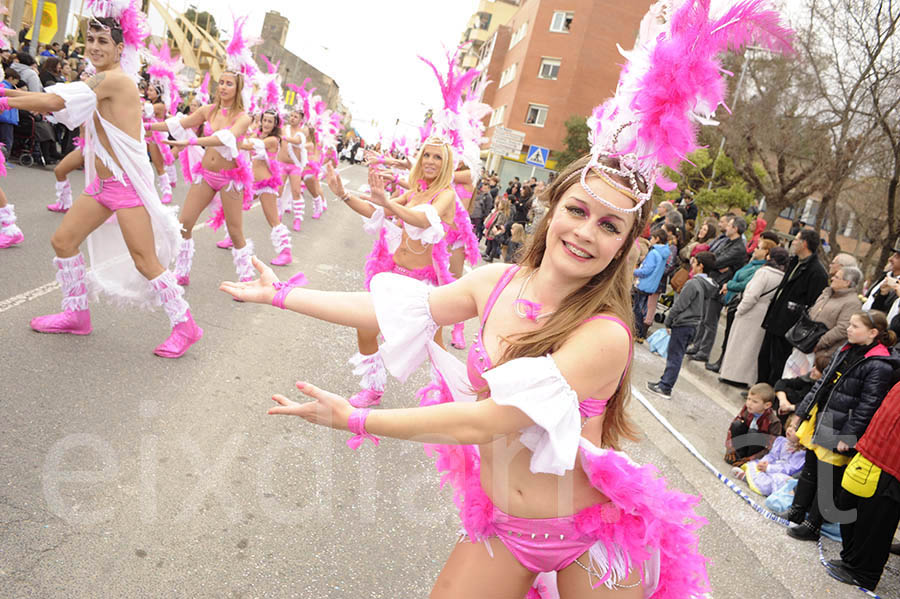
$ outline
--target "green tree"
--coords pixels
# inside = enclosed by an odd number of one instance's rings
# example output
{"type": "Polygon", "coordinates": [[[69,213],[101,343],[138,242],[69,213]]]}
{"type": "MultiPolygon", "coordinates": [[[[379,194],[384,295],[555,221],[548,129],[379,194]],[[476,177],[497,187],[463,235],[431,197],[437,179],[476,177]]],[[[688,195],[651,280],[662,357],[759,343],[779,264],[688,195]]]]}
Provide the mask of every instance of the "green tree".
{"type": "Polygon", "coordinates": [[[213,38],[218,38],[219,32],[215,19],[209,12],[205,11],[198,12],[196,6],[190,5],[184,14],[187,20],[195,24],[198,28],[206,30],[213,38]]]}
{"type": "Polygon", "coordinates": [[[683,192],[688,192],[694,195],[696,204],[701,212],[717,211],[722,212],[737,208],[745,210],[753,204],[755,199],[754,195],[748,188],[747,184],[735,167],[733,162],[725,152],[716,152],[717,156],[713,158],[707,148],[702,148],[689,155],[688,160],[683,162],[680,173],[666,169],[666,176],[677,185],[677,189],[667,193],[657,187],[654,193],[654,200],[658,202],[666,200],[677,201],[683,192]]]}
{"type": "Polygon", "coordinates": [[[589,152],[590,146],[588,139],[588,127],[586,123],[586,117],[577,115],[572,115],[565,123],[567,133],[564,142],[566,146],[566,150],[562,151],[555,157],[557,161],[556,170],[562,170],[566,166],[589,152]]]}

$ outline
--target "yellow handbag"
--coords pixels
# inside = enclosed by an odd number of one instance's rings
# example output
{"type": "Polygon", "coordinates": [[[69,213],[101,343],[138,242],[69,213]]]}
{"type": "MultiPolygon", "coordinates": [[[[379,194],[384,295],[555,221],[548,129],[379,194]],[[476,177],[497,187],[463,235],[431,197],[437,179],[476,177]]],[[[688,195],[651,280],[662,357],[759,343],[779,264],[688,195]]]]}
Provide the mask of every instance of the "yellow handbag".
{"type": "Polygon", "coordinates": [[[858,452],[851,460],[847,466],[842,481],[842,487],[849,492],[857,496],[864,498],[869,498],[873,496],[878,484],[882,470],[858,452]]]}
{"type": "Polygon", "coordinates": [[[796,433],[800,445],[814,451],[819,460],[839,467],[846,465],[850,461],[849,457],[834,452],[816,444],[812,441],[815,431],[818,412],[818,406],[814,405],[810,411],[809,418],[800,424],[796,433]]]}

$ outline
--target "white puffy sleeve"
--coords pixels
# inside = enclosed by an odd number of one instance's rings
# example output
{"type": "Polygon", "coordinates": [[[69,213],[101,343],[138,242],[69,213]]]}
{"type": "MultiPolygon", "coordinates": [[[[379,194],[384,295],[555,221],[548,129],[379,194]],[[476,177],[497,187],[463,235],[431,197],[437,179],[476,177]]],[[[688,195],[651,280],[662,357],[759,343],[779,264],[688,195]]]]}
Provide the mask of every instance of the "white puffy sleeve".
{"type": "Polygon", "coordinates": [[[64,125],[71,130],[76,129],[85,123],[93,114],[97,107],[97,97],[93,90],[84,82],[75,82],[64,84],[57,84],[46,88],[44,92],[60,96],[66,104],[62,110],[52,113],[53,120],[64,125]]]}
{"type": "Polygon", "coordinates": [[[186,140],[190,138],[181,124],[181,116],[173,116],[166,120],[165,121],[169,132],[175,140],[186,140]]]}
{"type": "Polygon", "coordinates": [[[261,139],[254,138],[249,140],[249,141],[253,148],[253,152],[252,157],[256,160],[266,160],[267,156],[265,146],[265,142],[261,139]]]}
{"type": "Polygon", "coordinates": [[[516,407],[528,416],[535,424],[522,430],[520,441],[533,452],[529,468],[534,473],[546,473],[561,476],[574,467],[580,439],[581,426],[577,395],[563,376],[552,357],[548,355],[544,357],[517,358],[487,371],[483,375],[490,388],[491,397],[496,404],[516,407]]]}
{"type": "Polygon", "coordinates": [[[222,142],[223,146],[229,150],[231,154],[227,159],[236,159],[239,154],[235,136],[229,129],[220,129],[212,134],[222,142]]]}
{"type": "Polygon", "coordinates": [[[381,273],[373,277],[370,284],[371,296],[380,330],[386,341],[378,348],[386,367],[391,374],[403,382],[428,356],[428,345],[438,328],[431,315],[428,300],[430,287],[423,282],[404,276],[391,273],[381,273]]]}
{"type": "Polygon", "coordinates": [[[377,236],[379,234],[384,222],[385,214],[383,207],[379,206],[376,206],[374,212],[368,217],[362,217],[363,221],[363,228],[366,233],[377,236]]]}
{"type": "Polygon", "coordinates": [[[407,234],[410,238],[421,242],[425,244],[434,244],[441,240],[445,234],[443,223],[435,207],[430,204],[422,204],[412,207],[412,210],[423,212],[428,220],[429,224],[427,228],[419,228],[406,223],[404,228],[407,234]]]}

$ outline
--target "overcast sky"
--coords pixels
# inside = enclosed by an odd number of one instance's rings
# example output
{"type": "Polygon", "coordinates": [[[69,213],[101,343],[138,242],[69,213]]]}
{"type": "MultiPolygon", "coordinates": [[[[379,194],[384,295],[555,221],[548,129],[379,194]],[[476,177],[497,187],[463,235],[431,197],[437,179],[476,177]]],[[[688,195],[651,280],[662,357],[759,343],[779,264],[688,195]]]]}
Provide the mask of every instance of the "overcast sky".
{"type": "MultiPolygon", "coordinates": [[[[343,100],[353,113],[354,123],[367,138],[373,135],[369,125],[374,118],[390,134],[398,117],[408,131],[419,125],[426,108],[440,103],[440,94],[436,79],[427,66],[416,58],[418,53],[436,62],[443,56],[442,43],[449,48],[456,48],[470,15],[477,9],[478,0],[393,0],[381,3],[362,0],[268,0],[261,2],[222,0],[171,0],[171,6],[179,11],[192,4],[213,14],[225,40],[230,38],[233,14],[247,14],[248,7],[260,6],[249,13],[248,30],[253,36],[259,36],[266,10],[274,10],[291,20],[286,45],[287,49],[334,78],[338,82],[343,100]]],[[[163,21],[151,13],[151,24],[154,34],[161,34],[163,21]]]]}

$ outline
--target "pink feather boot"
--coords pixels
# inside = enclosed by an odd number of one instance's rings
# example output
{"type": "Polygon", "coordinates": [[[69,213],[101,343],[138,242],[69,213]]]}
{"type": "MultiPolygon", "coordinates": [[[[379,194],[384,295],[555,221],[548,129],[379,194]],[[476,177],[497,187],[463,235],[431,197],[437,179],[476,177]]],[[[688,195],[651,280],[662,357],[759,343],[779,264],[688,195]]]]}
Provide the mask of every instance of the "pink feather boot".
{"type": "Polygon", "coordinates": [[[4,249],[18,244],[24,241],[24,235],[20,228],[16,225],[17,219],[14,210],[14,206],[8,203],[7,206],[0,208],[0,249],[4,249]]]}
{"type": "Polygon", "coordinates": [[[188,303],[183,299],[184,289],[178,285],[172,272],[167,270],[149,283],[156,292],[159,300],[170,320],[172,331],[167,340],[155,348],[154,355],[166,358],[177,358],[183,355],[189,347],[198,341],[203,335],[203,331],[193,320],[188,303]]]}
{"type": "Polygon", "coordinates": [[[190,283],[190,272],[192,265],[192,261],[195,251],[194,239],[182,239],[178,254],[177,253],[175,264],[175,275],[177,280],[177,284],[183,286],[188,286],[190,283]]]}
{"type": "Polygon", "coordinates": [[[284,266],[292,263],[292,252],[290,234],[288,228],[283,224],[279,224],[272,228],[270,238],[277,255],[270,263],[275,266],[284,266]]]}
{"type": "Polygon", "coordinates": [[[383,361],[378,352],[371,355],[364,355],[358,352],[349,361],[354,368],[352,373],[362,377],[359,385],[363,388],[347,400],[355,407],[361,408],[379,405],[382,397],[387,380],[387,373],[383,361]]]}
{"type": "Polygon", "coordinates": [[[453,326],[451,337],[451,344],[453,348],[460,349],[466,349],[467,346],[464,334],[464,327],[463,323],[458,323],[453,326]]]}
{"type": "Polygon", "coordinates": [[[174,162],[173,163],[165,167],[166,173],[168,176],[170,186],[173,191],[177,184],[177,171],[174,162]]]}
{"type": "Polygon", "coordinates": [[[313,198],[313,210],[312,219],[319,219],[322,214],[322,210],[320,202],[321,202],[321,198],[318,196],[313,198]]]}
{"type": "Polygon", "coordinates": [[[63,213],[67,212],[71,206],[72,202],[72,196],[70,182],[66,180],[61,182],[57,181],[55,185],[56,197],[57,201],[54,203],[47,206],[47,209],[54,212],[63,213]]]}
{"type": "Polygon", "coordinates": [[[36,332],[84,335],[89,335],[92,331],[90,312],[88,308],[86,281],[86,272],[84,256],[80,253],[73,257],[67,258],[56,257],[53,261],[57,268],[56,278],[63,290],[62,312],[38,317],[31,320],[30,325],[36,332]]]}
{"type": "Polygon", "coordinates": [[[294,199],[292,203],[293,219],[293,230],[299,232],[301,229],[303,221],[305,208],[305,200],[301,192],[299,199],[294,199]]]}

